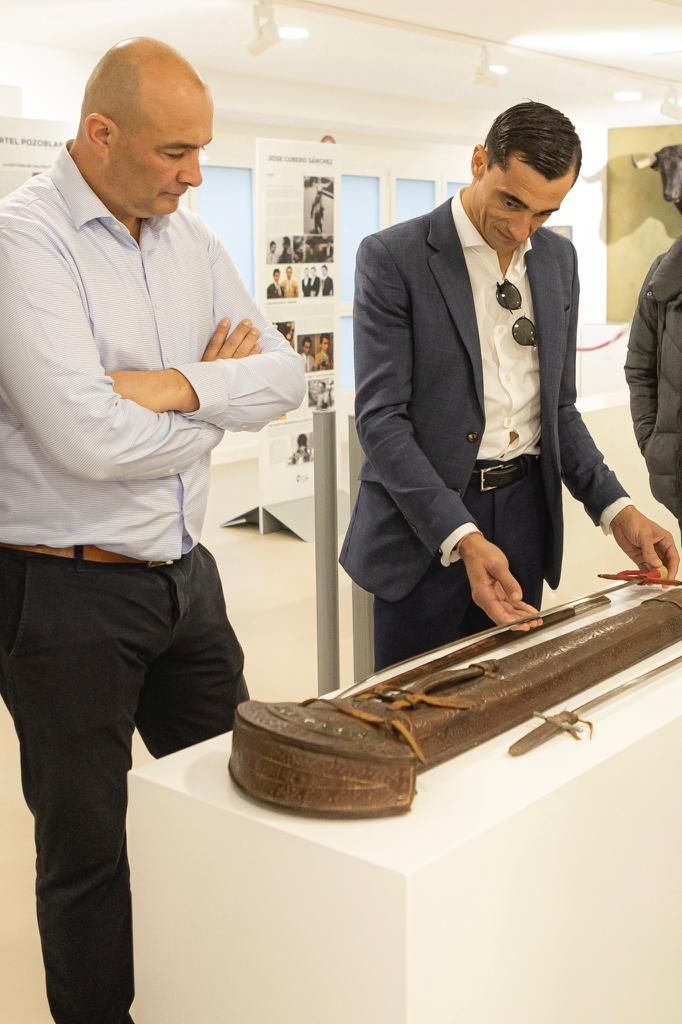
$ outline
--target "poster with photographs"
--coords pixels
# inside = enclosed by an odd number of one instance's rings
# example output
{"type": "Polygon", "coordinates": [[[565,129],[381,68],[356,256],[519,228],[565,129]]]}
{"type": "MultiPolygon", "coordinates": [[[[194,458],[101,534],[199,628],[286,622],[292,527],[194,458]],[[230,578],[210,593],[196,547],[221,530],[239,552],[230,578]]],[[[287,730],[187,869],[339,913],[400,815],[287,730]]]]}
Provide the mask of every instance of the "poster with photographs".
{"type": "Polygon", "coordinates": [[[0,198],[12,192],[32,176],[50,168],[54,162],[59,151],[67,139],[73,136],[74,132],[65,123],[6,117],[0,117],[0,198]]]}
{"type": "Polygon", "coordinates": [[[301,359],[306,378],[306,390],[300,407],[266,428],[261,434],[259,466],[260,504],[266,506],[314,496],[314,446],[312,434],[312,413],[333,410],[337,375],[338,307],[335,238],[339,178],[335,145],[282,140],[259,140],[257,147],[256,178],[256,252],[261,254],[257,264],[257,295],[270,319],[301,359]]]}
{"type": "Polygon", "coordinates": [[[314,443],[312,419],[309,414],[307,418],[296,421],[284,420],[271,424],[268,430],[261,433],[261,453],[259,461],[259,477],[261,504],[265,505],[311,497],[314,492],[314,443]]]}
{"type": "Polygon", "coordinates": [[[309,388],[301,406],[287,418],[308,417],[310,408],[333,408],[336,368],[334,344],[338,314],[336,288],[335,231],[338,174],[334,146],[294,142],[286,140],[259,140],[257,155],[257,251],[262,251],[257,280],[258,293],[265,301],[266,311],[283,336],[301,357],[306,375],[325,375],[324,388],[319,382],[309,388]]]}
{"type": "MultiPolygon", "coordinates": [[[[276,140],[260,140],[258,144],[257,171],[257,190],[261,203],[257,234],[262,253],[259,275],[259,293],[269,305],[273,322],[296,318],[277,311],[277,307],[300,302],[309,305],[316,301],[332,306],[337,284],[335,269],[335,210],[337,177],[334,146],[276,140]]],[[[333,329],[332,312],[328,328],[333,329]]]]}

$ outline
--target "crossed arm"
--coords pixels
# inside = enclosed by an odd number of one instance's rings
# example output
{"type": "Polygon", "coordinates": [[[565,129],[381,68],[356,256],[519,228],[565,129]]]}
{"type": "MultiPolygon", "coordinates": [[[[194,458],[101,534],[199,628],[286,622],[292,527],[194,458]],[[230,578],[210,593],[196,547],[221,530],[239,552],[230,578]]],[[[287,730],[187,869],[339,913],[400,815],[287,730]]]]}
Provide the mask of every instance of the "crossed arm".
{"type": "MultiPolygon", "coordinates": [[[[173,369],[146,371],[116,370],[107,373],[113,381],[114,389],[122,398],[130,400],[150,411],[160,413],[173,411],[189,415],[199,410],[200,404],[199,399],[191,383],[181,371],[173,369]]],[[[219,323],[202,356],[202,362],[212,362],[219,359],[237,359],[259,354],[261,350],[258,341],[261,333],[253,327],[250,320],[243,320],[230,332],[231,322],[225,318],[219,323]]]]}

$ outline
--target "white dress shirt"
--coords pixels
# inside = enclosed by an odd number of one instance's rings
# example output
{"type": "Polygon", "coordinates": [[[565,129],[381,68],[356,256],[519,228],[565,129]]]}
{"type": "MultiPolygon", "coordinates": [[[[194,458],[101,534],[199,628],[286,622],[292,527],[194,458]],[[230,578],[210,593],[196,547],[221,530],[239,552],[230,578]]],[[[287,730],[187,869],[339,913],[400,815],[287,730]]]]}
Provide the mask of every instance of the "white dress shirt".
{"type": "Polygon", "coordinates": [[[0,341],[0,542],[58,547],[92,544],[135,557],[155,560],[176,559],[199,541],[208,492],[210,453],[227,430],[255,430],[300,404],[306,389],[301,359],[252,301],[224,247],[198,217],[185,209],[143,221],[139,245],[92,191],[64,147],[50,172],[36,176],[0,203],[0,341]],[[155,413],[117,395],[107,371],[177,369],[190,381],[201,405],[195,414],[155,413]],[[223,316],[235,324],[248,316],[260,333],[261,354],[249,358],[200,361],[205,347],[223,316]]]}
{"type": "MultiPolygon", "coordinates": [[[[522,315],[533,321],[532,298],[527,274],[526,253],[533,247],[530,238],[515,250],[506,274],[501,272],[498,255],[481,236],[465,212],[459,191],[453,197],[451,206],[454,225],[462,247],[472,289],[482,358],[485,426],[478,455],[479,460],[497,460],[504,462],[525,454],[538,455],[540,451],[541,433],[539,361],[537,347],[519,345],[512,336],[513,323],[522,315]],[[509,311],[497,302],[497,288],[505,279],[518,289],[522,300],[520,309],[509,311]]],[[[460,559],[455,547],[468,534],[479,530],[472,521],[463,525],[449,535],[441,545],[442,563],[446,566],[460,559]]],[[[623,497],[602,512],[601,523],[605,533],[609,534],[611,519],[632,501],[623,497]]]]}

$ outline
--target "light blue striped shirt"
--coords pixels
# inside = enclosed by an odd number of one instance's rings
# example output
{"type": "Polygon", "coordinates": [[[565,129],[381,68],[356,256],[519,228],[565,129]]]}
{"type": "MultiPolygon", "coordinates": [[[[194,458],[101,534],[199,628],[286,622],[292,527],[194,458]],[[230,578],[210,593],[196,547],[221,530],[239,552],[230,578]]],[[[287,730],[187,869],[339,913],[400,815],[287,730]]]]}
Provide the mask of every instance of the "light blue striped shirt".
{"type": "Polygon", "coordinates": [[[227,430],[256,430],[302,402],[305,386],[302,361],[255,305],[222,245],[197,216],[184,209],[143,222],[139,246],[86,183],[65,148],[50,171],[35,177],[0,203],[0,541],[61,547],[87,543],[144,559],[171,559],[190,549],[199,539],[207,500],[210,454],[227,430]],[[106,371],[163,369],[177,367],[192,383],[201,405],[195,414],[153,413],[116,394],[106,371]],[[201,356],[218,323],[224,316],[235,324],[247,316],[261,332],[261,355],[202,363],[201,356]]]}

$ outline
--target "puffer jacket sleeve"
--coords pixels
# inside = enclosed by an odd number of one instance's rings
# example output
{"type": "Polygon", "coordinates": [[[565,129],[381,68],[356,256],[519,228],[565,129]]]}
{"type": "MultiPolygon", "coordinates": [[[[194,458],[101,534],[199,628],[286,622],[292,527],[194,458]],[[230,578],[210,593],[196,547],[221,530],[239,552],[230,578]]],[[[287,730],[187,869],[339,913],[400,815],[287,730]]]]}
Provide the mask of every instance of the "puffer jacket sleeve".
{"type": "Polygon", "coordinates": [[[662,258],[660,255],[653,263],[644,280],[630,332],[625,367],[625,374],[630,392],[630,407],[636,439],[642,453],[656,423],[658,404],[658,304],[651,290],[650,281],[662,258]]]}

